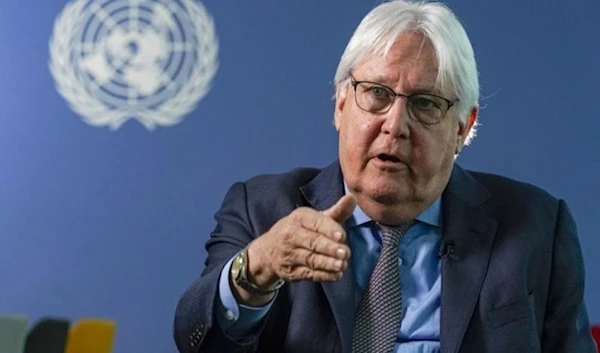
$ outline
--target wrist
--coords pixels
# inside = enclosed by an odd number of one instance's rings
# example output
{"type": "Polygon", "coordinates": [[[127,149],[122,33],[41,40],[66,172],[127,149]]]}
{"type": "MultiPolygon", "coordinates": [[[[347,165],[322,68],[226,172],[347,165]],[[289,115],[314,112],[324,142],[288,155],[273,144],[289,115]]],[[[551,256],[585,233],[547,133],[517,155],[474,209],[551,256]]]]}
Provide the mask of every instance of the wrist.
{"type": "Polygon", "coordinates": [[[275,297],[275,292],[265,295],[257,295],[248,291],[236,283],[232,276],[230,271],[229,281],[230,287],[233,295],[238,303],[244,305],[252,307],[261,307],[265,305],[271,301],[275,297]]]}
{"type": "MultiPolygon", "coordinates": [[[[253,296],[262,297],[269,296],[279,289],[284,283],[283,281],[275,276],[268,274],[271,272],[268,268],[255,263],[252,267],[252,271],[250,271],[250,256],[256,256],[256,252],[249,252],[250,245],[237,253],[233,260],[230,273],[230,278],[235,285],[253,296]]],[[[258,256],[253,259],[257,260],[258,256]]]]}
{"type": "Polygon", "coordinates": [[[247,264],[247,270],[246,275],[249,282],[262,289],[274,286],[279,280],[279,279],[269,266],[268,262],[263,264],[264,257],[260,256],[260,252],[255,243],[251,243],[247,248],[246,258],[247,264]]]}

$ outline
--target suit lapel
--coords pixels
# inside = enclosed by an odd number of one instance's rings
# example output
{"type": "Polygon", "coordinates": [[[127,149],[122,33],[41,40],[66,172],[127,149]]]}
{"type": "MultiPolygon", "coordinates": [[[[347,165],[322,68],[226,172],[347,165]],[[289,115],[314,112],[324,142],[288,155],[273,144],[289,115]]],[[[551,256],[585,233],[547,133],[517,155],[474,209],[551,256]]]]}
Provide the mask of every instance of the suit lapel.
{"type": "Polygon", "coordinates": [[[442,260],[441,336],[441,352],[446,353],[456,353],[459,349],[475,307],[487,269],[497,226],[497,222],[485,213],[483,204],[489,197],[489,193],[466,172],[455,164],[450,181],[442,197],[443,219],[444,219],[442,243],[454,243],[455,254],[442,260]]]}
{"type": "MultiPolygon", "coordinates": [[[[352,272],[350,266],[344,273],[341,279],[335,282],[323,282],[322,286],[331,308],[336,322],[342,345],[342,352],[350,352],[351,348],[353,325],[355,313],[355,300],[354,295],[355,291],[352,272]]],[[[344,194],[343,180],[339,164],[338,161],[324,169],[313,179],[306,185],[300,188],[300,190],[311,207],[320,211],[327,209],[335,204],[344,194]]]]}

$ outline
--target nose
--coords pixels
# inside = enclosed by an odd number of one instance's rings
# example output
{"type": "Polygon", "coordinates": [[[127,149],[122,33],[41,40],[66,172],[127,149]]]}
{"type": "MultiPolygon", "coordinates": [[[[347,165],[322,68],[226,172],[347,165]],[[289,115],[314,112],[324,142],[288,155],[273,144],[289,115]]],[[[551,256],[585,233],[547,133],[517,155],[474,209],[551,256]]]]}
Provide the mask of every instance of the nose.
{"type": "Polygon", "coordinates": [[[410,118],[408,114],[406,100],[404,97],[397,97],[392,106],[384,116],[384,121],[381,126],[381,133],[388,135],[392,135],[392,137],[407,139],[410,135],[409,122],[410,118]]]}

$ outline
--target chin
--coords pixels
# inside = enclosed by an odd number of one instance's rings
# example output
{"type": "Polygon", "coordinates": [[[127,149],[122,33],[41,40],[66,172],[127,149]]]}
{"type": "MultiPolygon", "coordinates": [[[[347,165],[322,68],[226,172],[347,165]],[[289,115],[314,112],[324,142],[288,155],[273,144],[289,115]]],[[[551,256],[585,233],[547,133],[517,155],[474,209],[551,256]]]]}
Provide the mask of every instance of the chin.
{"type": "Polygon", "coordinates": [[[364,195],[380,204],[389,205],[393,205],[404,202],[414,200],[414,195],[406,183],[400,184],[396,182],[394,183],[380,183],[377,185],[370,185],[364,188],[364,195]]]}

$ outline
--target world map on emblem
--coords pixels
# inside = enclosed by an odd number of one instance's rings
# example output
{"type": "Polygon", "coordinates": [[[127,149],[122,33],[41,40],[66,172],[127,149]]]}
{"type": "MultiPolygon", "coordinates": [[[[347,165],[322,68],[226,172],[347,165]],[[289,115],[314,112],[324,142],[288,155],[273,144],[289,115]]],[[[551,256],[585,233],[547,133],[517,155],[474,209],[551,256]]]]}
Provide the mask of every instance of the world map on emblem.
{"type": "Polygon", "coordinates": [[[67,4],[56,20],[50,43],[50,69],[57,89],[73,110],[80,115],[85,122],[95,126],[106,126],[112,129],[117,129],[130,119],[135,119],[150,131],[158,126],[169,126],[180,122],[184,116],[191,112],[208,92],[218,67],[218,43],[213,20],[202,3],[192,0],[76,0],[67,4]]]}

